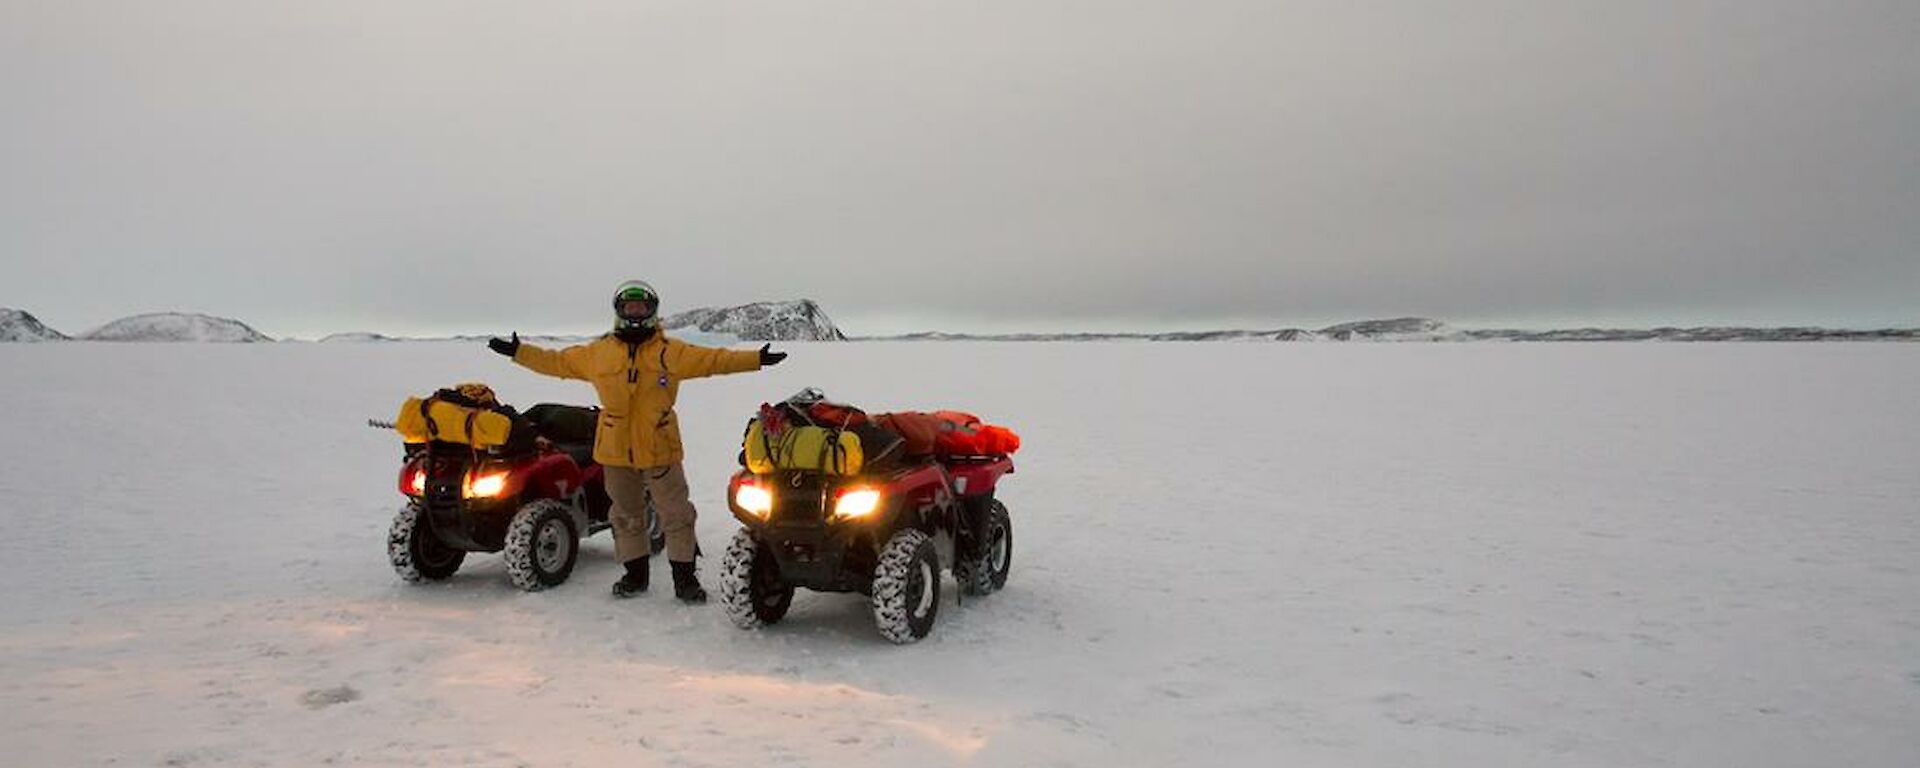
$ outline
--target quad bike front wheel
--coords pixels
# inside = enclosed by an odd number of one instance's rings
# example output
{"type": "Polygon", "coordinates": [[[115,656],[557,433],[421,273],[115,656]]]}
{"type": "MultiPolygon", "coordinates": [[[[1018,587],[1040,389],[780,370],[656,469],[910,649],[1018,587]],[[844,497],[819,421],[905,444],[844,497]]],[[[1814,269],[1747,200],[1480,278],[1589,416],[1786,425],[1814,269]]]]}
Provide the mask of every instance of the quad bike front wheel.
{"type": "Polygon", "coordinates": [[[990,594],[1003,588],[1007,580],[1011,564],[1013,540],[1010,516],[1005,506],[996,499],[990,505],[983,527],[983,539],[973,557],[964,558],[956,564],[955,575],[963,594],[977,596],[990,594]]]}
{"type": "Polygon", "coordinates": [[[574,568],[579,552],[579,537],[571,511],[567,505],[553,500],[537,500],[522,506],[510,521],[502,554],[512,583],[524,591],[539,591],[565,582],[574,568]]]}
{"type": "Polygon", "coordinates": [[[723,558],[720,569],[721,602],[730,620],[741,629],[753,629],[781,621],[791,605],[795,590],[793,586],[783,583],[775,557],[745,528],[736,532],[723,558]]]}
{"type": "Polygon", "coordinates": [[[410,502],[398,511],[389,529],[388,550],[391,565],[403,580],[410,583],[444,580],[454,574],[463,563],[467,552],[446,545],[434,536],[425,517],[425,512],[417,502],[410,502]]]}
{"type": "Polygon", "coordinates": [[[897,644],[912,643],[926,636],[934,625],[938,610],[941,568],[934,542],[925,532],[912,529],[903,529],[893,534],[881,550],[873,579],[871,605],[877,628],[884,637],[897,644]]]}

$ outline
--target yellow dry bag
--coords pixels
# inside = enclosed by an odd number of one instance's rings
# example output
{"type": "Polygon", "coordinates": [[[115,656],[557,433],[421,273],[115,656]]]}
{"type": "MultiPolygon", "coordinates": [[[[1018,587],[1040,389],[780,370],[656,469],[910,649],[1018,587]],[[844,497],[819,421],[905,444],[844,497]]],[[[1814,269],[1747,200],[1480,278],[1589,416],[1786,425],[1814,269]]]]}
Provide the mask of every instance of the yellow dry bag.
{"type": "Polygon", "coordinates": [[[467,407],[435,398],[410,397],[403,403],[395,423],[395,428],[407,443],[437,441],[469,445],[482,450],[503,446],[508,442],[513,426],[512,421],[505,415],[487,409],[467,407]]]}
{"type": "Polygon", "coordinates": [[[849,432],[813,426],[795,426],[786,428],[778,438],[770,438],[763,429],[759,419],[752,419],[743,444],[748,469],[757,474],[767,474],[779,470],[806,471],[837,475],[854,475],[860,472],[863,462],[862,447],[857,436],[849,432]]]}

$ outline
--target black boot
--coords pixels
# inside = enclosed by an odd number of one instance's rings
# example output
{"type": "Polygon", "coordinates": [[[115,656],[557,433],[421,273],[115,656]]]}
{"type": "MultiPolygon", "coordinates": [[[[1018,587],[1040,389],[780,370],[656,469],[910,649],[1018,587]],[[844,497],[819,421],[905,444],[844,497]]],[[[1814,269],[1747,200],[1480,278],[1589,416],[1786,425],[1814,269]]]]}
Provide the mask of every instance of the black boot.
{"type": "Polygon", "coordinates": [[[627,598],[637,596],[647,591],[649,584],[650,571],[648,557],[642,556],[623,563],[627,572],[612,586],[612,595],[617,598],[627,598]]]}
{"type": "Polygon", "coordinates": [[[707,601],[707,593],[697,581],[694,562],[684,562],[670,561],[674,583],[675,595],[679,600],[689,603],[703,603],[707,601]]]}

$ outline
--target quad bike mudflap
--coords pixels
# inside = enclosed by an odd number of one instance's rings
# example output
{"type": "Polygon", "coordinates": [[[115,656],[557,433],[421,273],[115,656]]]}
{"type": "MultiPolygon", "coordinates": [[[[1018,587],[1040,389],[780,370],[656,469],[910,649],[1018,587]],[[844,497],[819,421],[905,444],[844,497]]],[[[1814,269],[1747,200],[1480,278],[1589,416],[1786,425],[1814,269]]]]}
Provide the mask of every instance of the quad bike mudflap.
{"type": "Polygon", "coordinates": [[[720,576],[721,601],[731,621],[745,630],[779,622],[789,610],[796,587],[828,592],[859,592],[869,596],[878,631],[892,643],[914,643],[933,628],[940,603],[943,566],[949,566],[963,595],[988,595],[1006,584],[1012,558],[1012,527],[1007,509],[994,496],[999,479],[1015,470],[1008,456],[943,457],[878,473],[845,476],[786,470],[760,476],[742,469],[729,481],[728,506],[744,527],[735,534],[724,556],[720,576]]]}
{"type": "MultiPolygon", "coordinates": [[[[448,579],[460,568],[469,552],[501,553],[512,584],[525,591],[540,591],[566,582],[578,559],[581,539],[608,528],[609,499],[605,491],[602,467],[590,460],[591,446],[542,441],[539,448],[508,454],[476,450],[466,445],[434,442],[407,444],[397,484],[407,501],[396,514],[389,531],[388,552],[391,564],[402,580],[415,583],[448,579]]],[[[657,546],[664,541],[657,531],[652,533],[657,546]]],[[[657,516],[649,514],[650,522],[657,526],[657,516]]]]}

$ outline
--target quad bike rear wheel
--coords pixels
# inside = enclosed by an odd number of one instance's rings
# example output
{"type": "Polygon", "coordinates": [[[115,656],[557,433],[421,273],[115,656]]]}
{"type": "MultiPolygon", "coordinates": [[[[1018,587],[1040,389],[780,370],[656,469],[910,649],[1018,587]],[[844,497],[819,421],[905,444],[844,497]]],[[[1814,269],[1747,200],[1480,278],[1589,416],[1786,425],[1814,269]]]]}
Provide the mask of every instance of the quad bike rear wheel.
{"type": "Polygon", "coordinates": [[[508,527],[503,555],[511,582],[524,591],[539,591],[565,582],[574,568],[579,552],[579,538],[570,507],[555,500],[545,499],[527,503],[515,514],[508,527]]]}
{"type": "Polygon", "coordinates": [[[410,502],[398,511],[390,528],[388,543],[389,560],[397,574],[406,582],[413,583],[443,580],[453,575],[463,563],[467,552],[443,544],[431,531],[424,511],[417,502],[410,502]]]}
{"type": "Polygon", "coordinates": [[[876,625],[882,635],[896,644],[912,643],[926,636],[933,626],[938,613],[941,567],[934,541],[924,531],[904,529],[893,534],[881,550],[873,579],[871,604],[876,625]]]}
{"type": "Polygon", "coordinates": [[[983,540],[974,556],[962,559],[956,564],[955,576],[963,594],[977,596],[990,594],[1004,587],[1010,570],[1013,544],[1010,516],[1005,506],[996,499],[990,505],[983,527],[983,540]]]}
{"type": "Polygon", "coordinates": [[[775,557],[745,528],[736,532],[722,560],[720,571],[721,602],[730,620],[741,629],[752,629],[780,622],[790,607],[796,588],[783,582],[775,557]]]}

